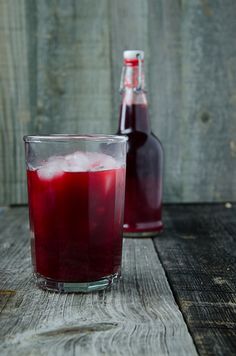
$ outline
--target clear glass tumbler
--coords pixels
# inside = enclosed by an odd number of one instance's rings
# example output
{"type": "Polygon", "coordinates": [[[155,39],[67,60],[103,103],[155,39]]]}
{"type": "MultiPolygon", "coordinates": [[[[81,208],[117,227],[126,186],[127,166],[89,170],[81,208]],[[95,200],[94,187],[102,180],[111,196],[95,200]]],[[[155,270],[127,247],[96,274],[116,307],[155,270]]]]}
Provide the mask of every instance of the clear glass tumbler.
{"type": "Polygon", "coordinates": [[[46,136],[24,136],[25,145],[28,187],[29,215],[31,238],[31,247],[33,267],[37,285],[44,289],[62,292],[88,292],[103,289],[112,284],[120,275],[122,252],[122,234],[124,203],[126,155],[126,137],[111,135],[50,135],[46,136]]]}

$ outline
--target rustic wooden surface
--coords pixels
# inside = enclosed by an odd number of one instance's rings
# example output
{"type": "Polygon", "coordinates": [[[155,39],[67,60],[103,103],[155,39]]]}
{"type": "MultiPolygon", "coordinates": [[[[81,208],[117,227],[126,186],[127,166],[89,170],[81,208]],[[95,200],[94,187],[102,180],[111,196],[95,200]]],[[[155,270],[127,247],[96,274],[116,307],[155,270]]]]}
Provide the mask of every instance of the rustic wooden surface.
{"type": "Polygon", "coordinates": [[[236,203],[230,209],[222,205],[168,206],[166,214],[166,228],[161,237],[154,240],[157,251],[177,302],[184,316],[200,355],[236,355],[236,219],[236,203]]]}
{"type": "Polygon", "coordinates": [[[80,0],[54,1],[40,0],[0,0],[0,205],[26,202],[26,191],[22,137],[24,134],[53,133],[115,132],[117,128],[119,97],[118,91],[123,50],[129,48],[141,48],[145,50],[152,127],[163,143],[165,150],[165,200],[173,202],[200,201],[228,201],[236,199],[236,142],[235,138],[236,126],[236,4],[235,0],[143,0],[80,0]]]}
{"type": "Polygon", "coordinates": [[[154,239],[125,239],[124,244],[122,280],[110,290],[87,295],[79,294],[60,294],[44,292],[35,287],[31,275],[27,208],[3,208],[0,213],[0,355],[7,355],[76,355],[164,355],[183,356],[199,355],[210,356],[217,355],[234,356],[236,352],[236,259],[235,222],[236,204],[227,209],[223,204],[215,205],[167,205],[164,210],[165,232],[154,239]]]}
{"type": "Polygon", "coordinates": [[[1,277],[0,296],[1,300],[0,339],[0,356],[7,355],[89,355],[179,355],[193,356],[197,355],[195,348],[181,313],[175,301],[151,239],[130,239],[124,241],[123,266],[123,279],[110,290],[86,295],[80,294],[72,294],[62,295],[42,291],[36,288],[31,277],[27,215],[27,208],[11,208],[4,211],[0,216],[0,232],[1,250],[0,267],[1,277]]]}

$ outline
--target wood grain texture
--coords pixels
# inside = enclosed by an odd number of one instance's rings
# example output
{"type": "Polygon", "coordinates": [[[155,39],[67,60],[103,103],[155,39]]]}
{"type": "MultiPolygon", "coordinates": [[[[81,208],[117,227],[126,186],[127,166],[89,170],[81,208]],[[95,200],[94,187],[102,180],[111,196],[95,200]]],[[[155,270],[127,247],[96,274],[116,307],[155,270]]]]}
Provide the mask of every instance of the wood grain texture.
{"type": "Polygon", "coordinates": [[[184,124],[182,114],[182,95],[181,88],[182,66],[181,45],[181,32],[182,10],[180,1],[150,0],[148,12],[149,16],[148,27],[149,25],[149,33],[150,63],[148,69],[148,73],[150,85],[149,89],[150,109],[153,130],[160,139],[164,147],[165,171],[164,178],[164,192],[168,201],[181,201],[183,198],[183,186],[185,182],[183,175],[182,168],[185,146],[184,141],[183,130],[184,124]]]}
{"type": "Polygon", "coordinates": [[[167,201],[186,202],[191,202],[235,200],[236,194],[236,187],[234,183],[236,176],[236,145],[235,141],[236,125],[236,24],[235,20],[236,8],[236,2],[219,0],[215,1],[201,0],[179,1],[149,0],[149,43],[150,63],[149,67],[150,91],[150,103],[153,128],[164,144],[165,154],[165,195],[167,201]]]}
{"type": "Polygon", "coordinates": [[[165,202],[236,201],[236,138],[236,24],[235,20],[236,4],[235,0],[211,0],[144,0],[102,0],[98,1],[88,0],[73,1],[47,0],[34,1],[26,0],[0,0],[0,205],[26,203],[26,190],[22,138],[23,134],[68,133],[116,133],[120,98],[118,93],[122,62],[122,50],[129,48],[141,48],[145,50],[147,82],[149,91],[150,115],[153,130],[164,144],[165,156],[165,202]]]}
{"type": "Polygon", "coordinates": [[[188,178],[183,184],[183,201],[220,201],[236,199],[236,187],[234,183],[236,178],[236,157],[235,153],[236,115],[236,26],[235,18],[236,10],[236,1],[222,1],[224,0],[210,1],[197,1],[183,2],[182,43],[182,56],[183,60],[182,71],[182,90],[183,106],[182,111],[184,126],[184,139],[185,153],[182,171],[183,176],[188,178]]]}
{"type": "Polygon", "coordinates": [[[111,114],[111,94],[109,34],[108,19],[108,0],[103,0],[96,2],[91,0],[73,1],[54,1],[50,2],[43,0],[37,3],[37,33],[38,37],[37,44],[37,66],[38,80],[37,84],[38,126],[38,132],[77,133],[108,132],[110,128],[111,114]]]}
{"type": "Polygon", "coordinates": [[[166,208],[166,228],[162,237],[154,240],[160,258],[177,301],[188,325],[200,355],[235,355],[236,349],[236,251],[235,233],[236,229],[235,219],[236,205],[229,209],[223,205],[202,205],[194,206],[190,205],[180,206],[174,205],[166,208]]]}
{"type": "Polygon", "coordinates": [[[123,279],[110,290],[86,295],[80,294],[60,294],[45,292],[36,288],[31,277],[28,231],[28,216],[26,208],[13,208],[5,211],[0,217],[1,267],[0,308],[1,312],[0,325],[0,352],[2,356],[21,355],[124,355],[184,355],[189,356],[197,354],[185,323],[168,285],[164,271],[160,263],[151,239],[124,240],[123,269],[123,279]]]}
{"type": "Polygon", "coordinates": [[[107,133],[111,131],[111,89],[108,14],[108,0],[103,0],[96,2],[90,0],[74,1],[40,1],[14,0],[6,1],[0,0],[0,46],[0,123],[1,127],[0,194],[0,204],[14,204],[26,201],[26,192],[24,158],[22,138],[24,134],[71,133],[107,133]]]}
{"type": "Polygon", "coordinates": [[[30,107],[30,92],[29,87],[30,79],[28,70],[29,64],[27,53],[27,20],[24,13],[25,9],[25,4],[24,0],[15,1],[12,0],[8,1],[0,1],[0,204],[15,203],[19,203],[25,200],[26,190],[25,179],[24,148],[22,142],[23,135],[27,132],[29,123],[31,118],[30,107]]]}

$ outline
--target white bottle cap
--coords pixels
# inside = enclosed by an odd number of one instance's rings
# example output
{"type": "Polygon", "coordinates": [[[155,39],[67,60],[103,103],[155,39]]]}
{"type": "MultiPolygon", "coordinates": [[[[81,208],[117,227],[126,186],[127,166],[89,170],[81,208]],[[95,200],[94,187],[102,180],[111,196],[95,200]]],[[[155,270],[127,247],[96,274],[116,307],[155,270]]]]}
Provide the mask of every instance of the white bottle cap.
{"type": "Polygon", "coordinates": [[[137,59],[140,54],[141,61],[142,60],[144,59],[144,51],[140,50],[127,50],[123,52],[123,58],[129,60],[137,59]]]}

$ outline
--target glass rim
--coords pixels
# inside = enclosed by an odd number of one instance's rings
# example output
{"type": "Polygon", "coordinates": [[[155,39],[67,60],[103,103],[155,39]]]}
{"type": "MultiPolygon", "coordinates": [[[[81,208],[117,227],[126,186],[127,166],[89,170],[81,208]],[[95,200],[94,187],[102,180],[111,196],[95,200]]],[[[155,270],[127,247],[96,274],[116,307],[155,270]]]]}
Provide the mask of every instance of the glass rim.
{"type": "Polygon", "coordinates": [[[31,143],[52,142],[68,142],[75,141],[73,142],[79,141],[98,142],[119,143],[126,142],[129,138],[126,136],[99,134],[83,134],[79,135],[75,134],[50,134],[48,135],[24,135],[23,139],[25,143],[31,143]]]}

